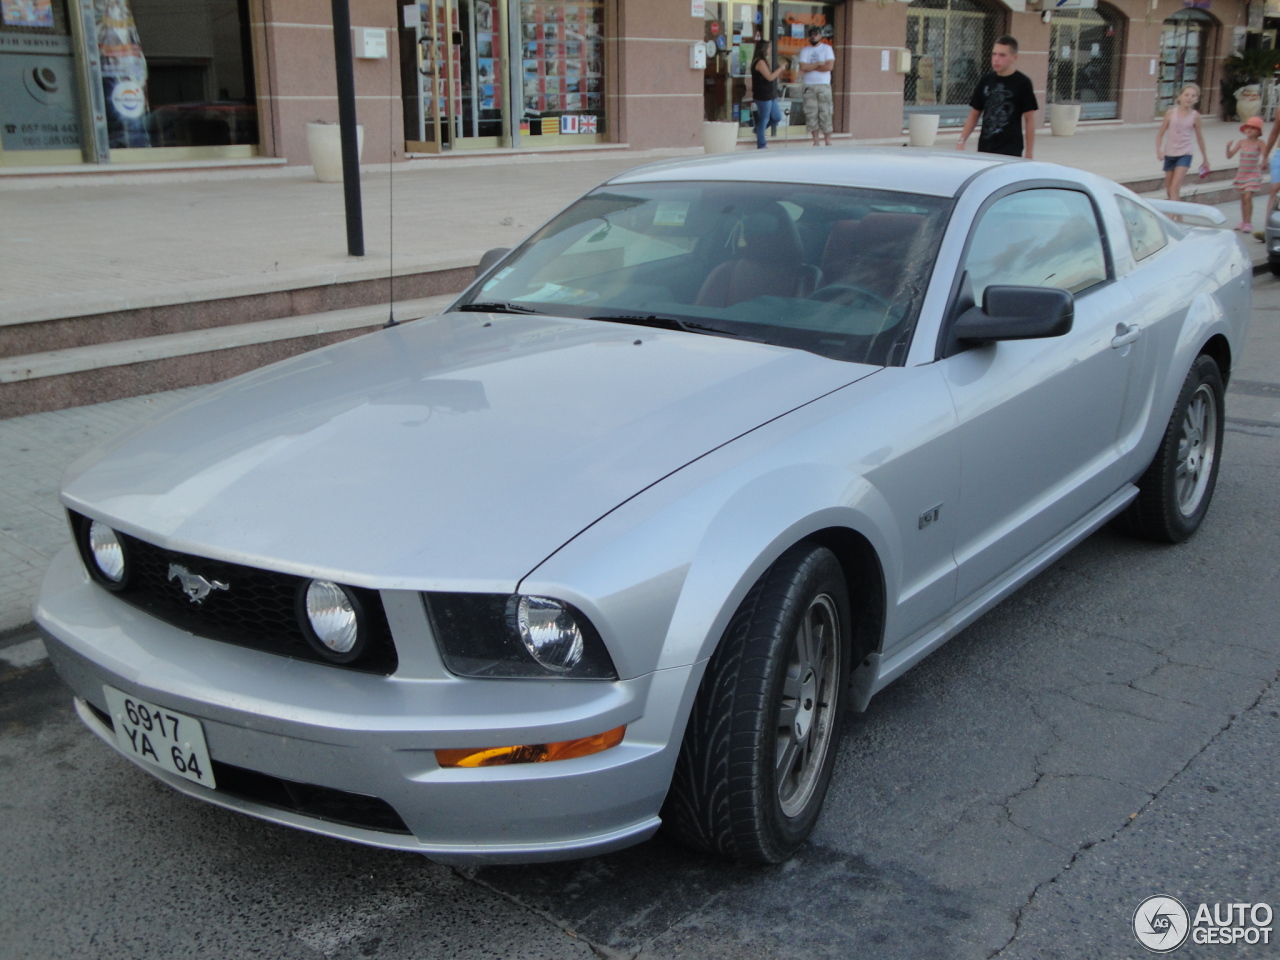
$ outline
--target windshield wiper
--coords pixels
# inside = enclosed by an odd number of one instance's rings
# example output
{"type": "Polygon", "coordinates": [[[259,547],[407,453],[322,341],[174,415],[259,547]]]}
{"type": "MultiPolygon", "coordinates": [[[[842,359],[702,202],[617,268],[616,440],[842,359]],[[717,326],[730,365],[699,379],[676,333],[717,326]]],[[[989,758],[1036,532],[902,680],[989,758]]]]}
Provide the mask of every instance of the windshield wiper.
{"type": "Polygon", "coordinates": [[[649,326],[693,333],[706,333],[757,342],[764,342],[727,330],[691,321],[681,320],[675,317],[652,314],[619,314],[591,316],[586,319],[649,326]]]}
{"type": "Polygon", "coordinates": [[[477,312],[523,314],[536,314],[540,312],[533,308],[520,305],[511,302],[495,301],[484,301],[482,302],[473,302],[461,305],[457,310],[463,312],[477,312]]]}
{"type": "Polygon", "coordinates": [[[685,322],[673,317],[649,314],[614,314],[591,316],[586,319],[591,320],[650,326],[689,332],[691,326],[685,322]]]}

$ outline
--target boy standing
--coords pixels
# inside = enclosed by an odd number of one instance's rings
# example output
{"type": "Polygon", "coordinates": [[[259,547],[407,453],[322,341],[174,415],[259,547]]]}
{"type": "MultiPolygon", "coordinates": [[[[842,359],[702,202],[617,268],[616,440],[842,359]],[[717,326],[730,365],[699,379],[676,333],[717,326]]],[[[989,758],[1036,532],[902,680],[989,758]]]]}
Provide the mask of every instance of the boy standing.
{"type": "Polygon", "coordinates": [[[1016,70],[1018,43],[1014,37],[1005,35],[996,40],[991,51],[992,72],[981,78],[970,101],[970,113],[957,144],[957,150],[964,150],[966,142],[981,116],[982,128],[978,144],[979,152],[1023,156],[1025,131],[1025,156],[1030,159],[1033,154],[1035,120],[1038,104],[1031,81],[1026,75],[1016,70]]]}

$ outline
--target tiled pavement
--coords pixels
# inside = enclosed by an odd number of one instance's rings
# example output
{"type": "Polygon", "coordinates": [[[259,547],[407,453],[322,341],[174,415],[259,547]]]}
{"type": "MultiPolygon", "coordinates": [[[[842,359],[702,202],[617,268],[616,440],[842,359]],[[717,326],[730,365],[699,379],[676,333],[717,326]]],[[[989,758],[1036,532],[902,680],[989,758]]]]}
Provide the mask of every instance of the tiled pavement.
{"type": "Polygon", "coordinates": [[[0,421],[0,639],[31,622],[30,609],[47,563],[70,539],[65,515],[58,501],[58,492],[64,469],[80,455],[115,434],[199,388],[190,388],[162,394],[123,399],[101,404],[49,412],[0,421]]]}

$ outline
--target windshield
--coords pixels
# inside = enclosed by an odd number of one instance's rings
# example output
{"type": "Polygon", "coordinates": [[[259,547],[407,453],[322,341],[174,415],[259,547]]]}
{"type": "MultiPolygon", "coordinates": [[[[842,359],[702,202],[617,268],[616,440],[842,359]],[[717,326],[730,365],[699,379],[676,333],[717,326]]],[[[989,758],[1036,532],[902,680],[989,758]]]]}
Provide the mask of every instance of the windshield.
{"type": "Polygon", "coordinates": [[[881,365],[903,363],[950,207],[949,200],[903,193],[811,185],[726,182],[670,182],[601,187],[574,204],[515,251],[502,267],[454,308],[502,309],[676,327],[699,333],[740,337],[813,352],[836,359],[881,365]]]}

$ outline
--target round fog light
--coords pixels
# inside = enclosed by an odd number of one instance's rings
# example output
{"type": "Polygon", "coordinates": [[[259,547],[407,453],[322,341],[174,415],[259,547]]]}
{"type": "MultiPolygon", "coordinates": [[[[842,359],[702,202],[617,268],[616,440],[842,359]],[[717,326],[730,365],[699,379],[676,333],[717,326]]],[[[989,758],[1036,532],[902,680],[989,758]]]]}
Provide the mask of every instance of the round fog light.
{"type": "Polygon", "coordinates": [[[313,580],[307,587],[303,605],[311,635],[320,652],[329,658],[338,662],[347,662],[360,654],[360,619],[354,599],[344,588],[333,582],[322,580],[313,580]]]}
{"type": "Polygon", "coordinates": [[[581,630],[566,605],[549,598],[533,596],[520,596],[515,611],[515,624],[521,640],[532,657],[545,668],[555,671],[567,671],[578,663],[584,652],[584,638],[581,630]]]}
{"type": "Polygon", "coordinates": [[[125,572],[125,562],[123,548],[114,531],[109,527],[97,521],[90,521],[88,539],[92,558],[101,575],[111,582],[118,584],[123,581],[125,572]]]}

